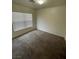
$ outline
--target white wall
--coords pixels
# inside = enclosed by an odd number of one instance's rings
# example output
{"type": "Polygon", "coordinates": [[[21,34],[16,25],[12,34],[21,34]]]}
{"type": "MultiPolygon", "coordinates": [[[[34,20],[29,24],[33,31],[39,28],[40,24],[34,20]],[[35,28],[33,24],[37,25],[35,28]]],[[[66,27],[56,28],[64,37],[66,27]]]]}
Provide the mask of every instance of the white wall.
{"type": "Polygon", "coordinates": [[[64,6],[57,6],[48,8],[44,8],[37,11],[37,29],[51,33],[57,35],[64,37],[65,37],[66,33],[66,6],[62,5],[64,6]]]}

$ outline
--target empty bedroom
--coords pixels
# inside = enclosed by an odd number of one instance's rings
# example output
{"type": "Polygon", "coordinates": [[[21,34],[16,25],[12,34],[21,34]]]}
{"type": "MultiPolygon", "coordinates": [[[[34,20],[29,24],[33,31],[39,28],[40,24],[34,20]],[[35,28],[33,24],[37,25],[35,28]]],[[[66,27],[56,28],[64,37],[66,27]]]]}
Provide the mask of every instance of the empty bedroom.
{"type": "Polygon", "coordinates": [[[66,59],[66,0],[12,0],[12,59],[66,59]]]}

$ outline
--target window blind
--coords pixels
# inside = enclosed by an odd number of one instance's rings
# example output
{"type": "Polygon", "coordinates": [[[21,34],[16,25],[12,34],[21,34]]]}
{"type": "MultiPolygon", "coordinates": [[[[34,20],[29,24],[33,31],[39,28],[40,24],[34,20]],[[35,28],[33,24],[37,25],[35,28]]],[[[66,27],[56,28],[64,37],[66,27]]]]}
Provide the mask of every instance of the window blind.
{"type": "Polygon", "coordinates": [[[18,31],[29,27],[32,27],[32,14],[28,13],[24,13],[16,12],[12,12],[12,17],[13,29],[14,31],[18,31]]]}

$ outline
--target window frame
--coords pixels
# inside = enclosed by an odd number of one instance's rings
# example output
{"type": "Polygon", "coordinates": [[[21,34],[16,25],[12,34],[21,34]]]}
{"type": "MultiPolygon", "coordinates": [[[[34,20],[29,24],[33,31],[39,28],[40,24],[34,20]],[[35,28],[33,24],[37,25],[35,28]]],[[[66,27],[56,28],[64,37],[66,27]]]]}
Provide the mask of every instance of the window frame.
{"type": "MultiPolygon", "coordinates": [[[[12,17],[12,31],[14,32],[19,31],[25,29],[32,27],[33,27],[33,18],[33,14],[31,13],[27,13],[19,12],[15,12],[18,13],[27,14],[31,14],[32,15],[31,18],[32,16],[31,24],[32,26],[23,28],[24,29],[14,30],[14,28],[13,25],[14,27],[13,22],[13,16],[12,17]]],[[[24,27],[25,25],[25,19],[24,21],[24,27]]],[[[13,13],[12,11],[12,16],[13,14],[13,13]]]]}

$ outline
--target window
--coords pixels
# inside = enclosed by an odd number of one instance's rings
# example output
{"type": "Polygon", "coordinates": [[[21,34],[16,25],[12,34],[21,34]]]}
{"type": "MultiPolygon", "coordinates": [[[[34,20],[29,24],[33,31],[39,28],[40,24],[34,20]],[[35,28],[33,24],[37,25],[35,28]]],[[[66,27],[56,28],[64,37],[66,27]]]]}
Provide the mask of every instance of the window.
{"type": "Polygon", "coordinates": [[[12,12],[12,19],[13,27],[13,31],[16,31],[24,29],[30,27],[32,27],[32,14],[26,13],[14,12],[12,12]]]}

